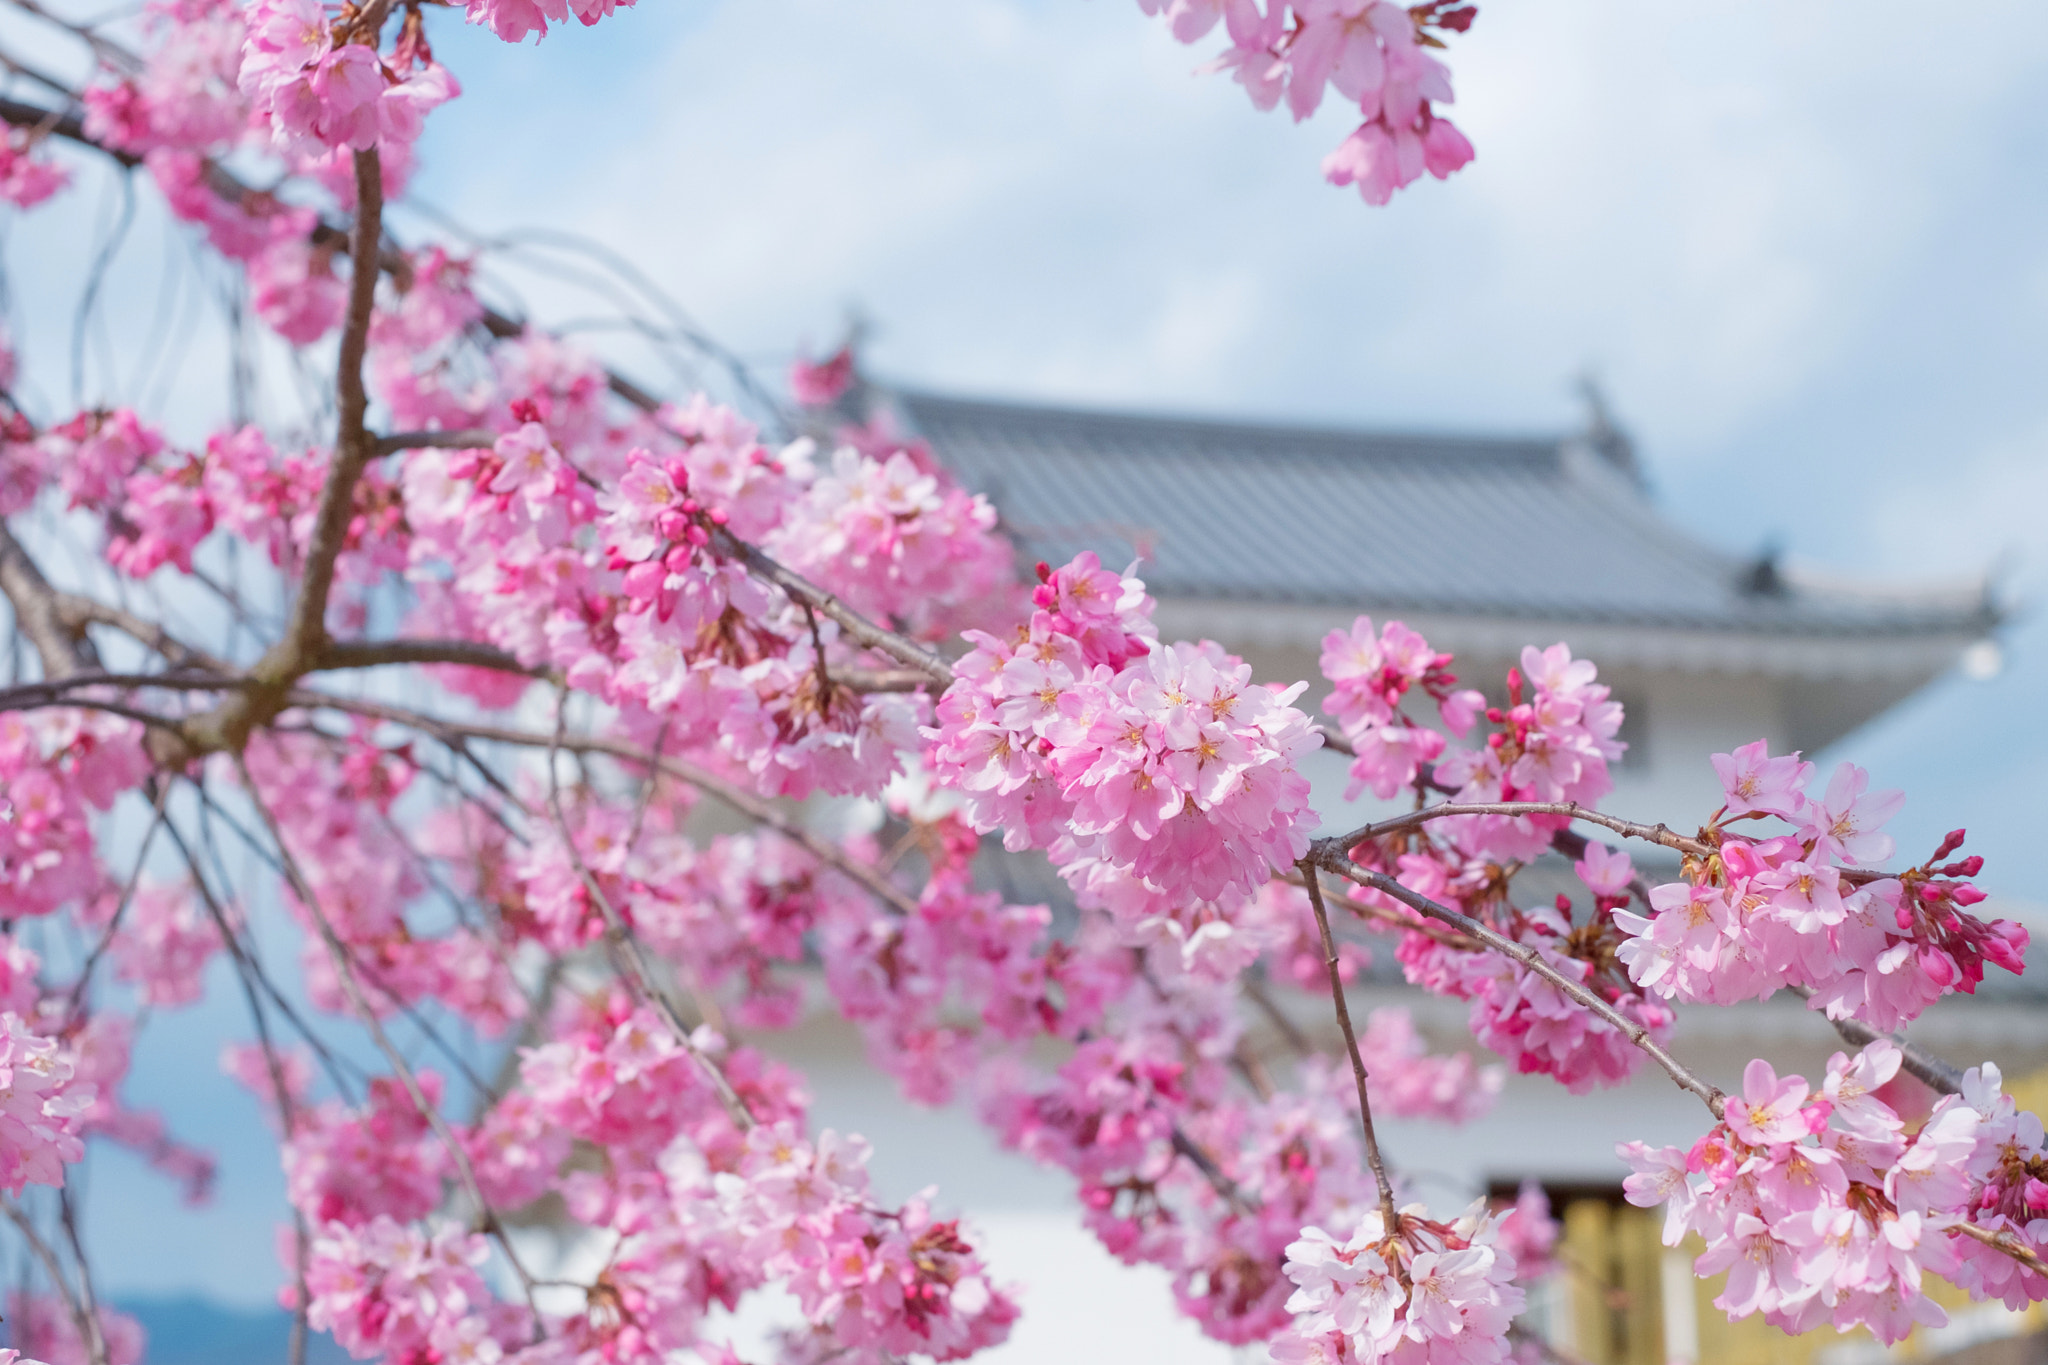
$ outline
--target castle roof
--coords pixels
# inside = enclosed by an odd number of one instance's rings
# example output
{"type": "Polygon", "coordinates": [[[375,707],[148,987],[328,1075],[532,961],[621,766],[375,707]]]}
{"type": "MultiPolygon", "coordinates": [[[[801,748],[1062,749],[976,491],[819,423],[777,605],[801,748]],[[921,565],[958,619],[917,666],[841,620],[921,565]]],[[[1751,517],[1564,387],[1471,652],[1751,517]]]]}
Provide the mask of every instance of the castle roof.
{"type": "Polygon", "coordinates": [[[1983,583],[1891,589],[1799,575],[1769,557],[1744,559],[1703,545],[1661,517],[1611,430],[1580,436],[1438,435],[1201,420],[974,400],[897,390],[896,406],[959,478],[995,503],[1026,558],[1059,563],[1090,548],[1115,568],[1141,558],[1140,574],[1156,597],[1251,605],[1286,604],[1371,612],[1643,627],[1755,637],[1943,639],[1959,646],[1994,626],[1999,616],[1983,583]]]}

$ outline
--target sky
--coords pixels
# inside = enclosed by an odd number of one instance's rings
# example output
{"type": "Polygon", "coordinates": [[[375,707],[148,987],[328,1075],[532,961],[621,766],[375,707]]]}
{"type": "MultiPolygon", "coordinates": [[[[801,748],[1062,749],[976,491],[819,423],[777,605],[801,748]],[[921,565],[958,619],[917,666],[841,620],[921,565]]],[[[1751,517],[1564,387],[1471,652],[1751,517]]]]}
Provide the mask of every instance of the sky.
{"type": "MultiPolygon", "coordinates": [[[[431,208],[487,235],[525,226],[575,231],[633,259],[727,345],[768,368],[834,344],[851,313],[868,321],[867,365],[882,379],[953,392],[1170,411],[1434,429],[1559,432],[1580,420],[1574,380],[1596,374],[1636,441],[1661,507],[1689,533],[1738,552],[1774,540],[1795,560],[1876,578],[1996,572],[2016,607],[1995,680],[1948,679],[1836,749],[1911,794],[1899,827],[1908,844],[1967,823],[1995,890],[2048,900],[2034,864],[2048,746],[2048,629],[2031,606],[2048,586],[2048,176],[2048,5],[1998,0],[1954,11],[1887,1],[1500,0],[1448,54],[1478,161],[1448,182],[1417,185],[1380,210],[1320,181],[1319,160],[1349,129],[1334,108],[1303,125],[1256,111],[1233,84],[1194,73],[1215,44],[1184,48],[1127,0],[647,0],[596,25],[512,48],[437,11],[431,36],[468,93],[431,120],[407,229],[419,238],[431,208]]],[[[197,1224],[207,1257],[166,1255],[164,1238],[122,1235],[177,1216],[161,1187],[116,1157],[94,1165],[113,1292],[204,1291],[247,1304],[275,1283],[264,1221],[276,1177],[231,1160],[220,1203],[197,1224]]],[[[193,1140],[254,1151],[256,1111],[222,1079],[177,1061],[206,1052],[237,1006],[221,989],[199,1013],[156,1020],[137,1069],[136,1100],[172,1108],[193,1140]]],[[[39,306],[71,243],[38,240],[24,223],[11,274],[16,309],[39,306]]],[[[573,302],[543,287],[521,295],[544,316],[565,317],[573,302]]]]}

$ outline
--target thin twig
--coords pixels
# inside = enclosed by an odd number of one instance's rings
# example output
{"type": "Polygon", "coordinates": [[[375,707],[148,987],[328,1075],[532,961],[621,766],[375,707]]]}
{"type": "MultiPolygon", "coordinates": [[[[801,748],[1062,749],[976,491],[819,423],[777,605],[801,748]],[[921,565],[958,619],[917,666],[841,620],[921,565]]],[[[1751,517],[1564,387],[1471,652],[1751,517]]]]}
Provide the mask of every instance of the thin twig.
{"type": "Polygon", "coordinates": [[[1650,842],[1697,857],[1709,857],[1715,850],[1698,840],[1678,835],[1663,824],[1647,825],[1615,817],[1574,802],[1504,802],[1442,803],[1363,826],[1345,835],[1322,841],[1345,851],[1367,840],[1417,827],[1436,819],[1466,815],[1489,815],[1515,817],[1534,815],[1555,815],[1596,824],[1623,836],[1650,842]]]}
{"type": "Polygon", "coordinates": [[[525,747],[603,754],[642,766],[654,767],[704,792],[743,815],[770,828],[851,879],[901,913],[914,914],[918,903],[872,866],[859,861],[764,800],[685,760],[659,755],[624,741],[592,736],[564,735],[558,740],[532,732],[476,723],[445,720],[401,707],[302,689],[292,693],[291,704],[309,709],[323,707],[411,726],[436,736],[464,737],[525,747]]]}
{"type": "Polygon", "coordinates": [[[337,978],[352,1008],[400,1080],[415,1108],[445,1147],[486,1231],[495,1239],[519,1281],[539,1323],[534,1281],[518,1256],[503,1225],[484,1194],[466,1150],[423,1090],[409,1063],[388,1037],[357,980],[350,954],[320,906],[318,899],[286,842],[281,829],[240,753],[235,754],[236,769],[247,793],[276,848],[292,890],[307,911],[335,967],[337,978]]]}
{"type": "Polygon", "coordinates": [[[1696,1076],[1650,1036],[1648,1029],[1548,962],[1533,947],[1510,939],[1480,921],[1446,908],[1380,872],[1362,867],[1346,856],[1339,841],[1318,840],[1306,861],[1395,898],[1421,913],[1456,928],[1492,950],[1513,959],[1606,1022],[1654,1060],[1683,1089],[1700,1097],[1717,1119],[1721,1116],[1725,1095],[1719,1089],[1696,1076]]]}
{"type": "Polygon", "coordinates": [[[66,1016],[74,1021],[78,1018],[92,977],[99,963],[110,947],[139,885],[150,847],[165,819],[165,807],[169,784],[160,784],[153,799],[153,814],[137,852],[135,861],[106,929],[82,965],[68,998],[66,1016]]]}
{"type": "Polygon", "coordinates": [[[107,1365],[108,1357],[96,1318],[85,1310],[73,1288],[62,1274],[61,1265],[54,1251],[37,1231],[24,1210],[11,1200],[0,1200],[0,1208],[19,1230],[32,1253],[42,1265],[56,1293],[60,1296],[73,1320],[81,1341],[87,1344],[93,1365],[107,1365]]]}
{"type": "Polygon", "coordinates": [[[791,599],[837,622],[846,636],[867,649],[874,650],[923,673],[931,681],[943,687],[953,682],[952,669],[941,659],[907,637],[878,625],[850,608],[835,595],[815,585],[718,525],[711,528],[711,548],[719,555],[740,562],[757,578],[781,588],[791,599]]]}
{"type": "Polygon", "coordinates": [[[565,725],[568,690],[558,691],[555,726],[556,742],[548,750],[549,809],[574,868],[605,922],[617,962],[625,966],[639,994],[655,1007],[679,1044],[706,1076],[731,1121],[744,1133],[756,1126],[756,1121],[720,1067],[699,1048],[671,999],[659,986],[635,936],[584,861],[562,808],[556,759],[565,725]]]}
{"type": "Polygon", "coordinates": [[[89,1356],[95,1365],[106,1365],[110,1355],[101,1325],[96,1293],[93,1286],[90,1265],[84,1252],[68,1181],[58,1188],[59,1223],[64,1232],[76,1266],[79,1303],[91,1330],[86,1339],[89,1356]]]}
{"type": "MultiPolygon", "coordinates": [[[[1376,1185],[1385,1238],[1395,1238],[1399,1232],[1398,1214],[1371,1115],[1367,1071],[1351,1020],[1335,942],[1331,931],[1316,866],[1305,859],[1299,865],[1318,926],[1336,1016],[1353,1069],[1367,1160],[1376,1185]]],[[[1406,1285],[1406,1271],[1400,1258],[1388,1257],[1406,1285]]]]}
{"type": "MultiPolygon", "coordinates": [[[[1963,1072],[1950,1063],[1928,1053],[1898,1036],[1884,1034],[1854,1017],[1835,1018],[1830,1015],[1829,1021],[1843,1041],[1860,1048],[1878,1040],[1890,1042],[1901,1050],[1901,1069],[1912,1075],[1938,1093],[1961,1094],[1963,1072]]],[[[1809,987],[1792,987],[1793,993],[1809,1000],[1813,992],[1809,987]]]]}

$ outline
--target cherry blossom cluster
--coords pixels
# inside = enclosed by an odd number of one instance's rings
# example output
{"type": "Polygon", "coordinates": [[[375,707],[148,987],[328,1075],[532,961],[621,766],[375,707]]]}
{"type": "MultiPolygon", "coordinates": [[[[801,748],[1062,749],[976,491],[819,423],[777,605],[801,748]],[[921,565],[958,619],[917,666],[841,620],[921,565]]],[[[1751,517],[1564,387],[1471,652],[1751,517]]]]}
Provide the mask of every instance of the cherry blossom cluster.
{"type": "Polygon", "coordinates": [[[443,621],[468,623],[518,657],[631,710],[641,734],[665,733],[678,750],[712,743],[768,795],[876,792],[915,744],[916,703],[898,694],[853,692],[833,672],[860,657],[834,622],[807,612],[718,553],[712,532],[782,545],[842,596],[917,629],[998,592],[1008,558],[987,505],[936,473],[919,472],[910,450],[870,456],[843,447],[821,477],[805,441],[771,453],[736,413],[701,402],[665,412],[641,431],[651,444],[627,448],[575,440],[577,423],[554,402],[515,402],[526,419],[487,450],[421,453],[406,465],[404,499],[416,582],[431,590],[426,610],[443,621]],[[594,495],[583,480],[595,468],[616,479],[616,490],[594,495]]]}
{"type": "Polygon", "coordinates": [[[460,91],[446,71],[431,59],[416,16],[407,23],[393,54],[386,58],[372,41],[357,41],[348,17],[331,24],[315,0],[257,0],[243,15],[247,28],[237,80],[258,121],[269,125],[276,146],[296,154],[317,156],[330,149],[367,150],[386,143],[406,146],[418,138],[425,114],[460,91]]]}
{"type": "Polygon", "coordinates": [[[1297,1286],[1287,1305],[1296,1320],[1272,1345],[1272,1358],[1288,1365],[1304,1362],[1327,1365],[1349,1360],[1484,1365],[1507,1358],[1507,1325],[1525,1305],[1525,1292],[1514,1283],[1517,1267],[1513,1254],[1499,1244],[1499,1218],[1479,1204],[1450,1224],[1432,1221],[1418,1204],[1399,1211],[1393,1231],[1378,1210],[1365,1213],[1351,1236],[1341,1241],[1316,1226],[1303,1229],[1301,1238],[1287,1248],[1286,1276],[1297,1286]]]}
{"type": "Polygon", "coordinates": [[[1617,951],[1634,981],[1663,997],[1727,1004],[1793,986],[1809,992],[1811,1005],[1835,1018],[1856,1017],[1882,1030],[1894,1030],[1950,991],[1974,992],[1987,962],[2013,972],[2023,971],[2028,931],[2010,920],[1983,921],[1969,912],[1985,895],[1971,880],[1982,868],[1980,857],[1954,858],[1965,832],[1953,831],[1925,863],[1893,876],[1871,871],[1892,856],[1895,841],[1880,830],[1904,801],[1897,791],[1870,792],[1864,771],[1844,762],[1818,799],[1805,792],[1814,767],[1796,755],[1772,757],[1760,741],[1713,759],[1727,791],[1727,803],[1702,832],[1714,852],[1685,862],[1686,881],[1652,888],[1648,917],[1621,912],[1617,917],[1629,939],[1617,951]],[[1792,826],[1790,833],[1741,837],[1730,828],[1735,822],[1768,819],[1792,826]]]}
{"type": "Polygon", "coordinates": [[[750,1135],[736,1172],[716,1182],[717,1194],[761,1272],[785,1282],[822,1339],[815,1348],[865,1361],[917,1353],[943,1360],[960,1358],[1005,1339],[1018,1310],[1006,1293],[994,1286],[955,1222],[934,1220],[922,1198],[891,1211],[871,1204],[866,1186],[867,1144],[824,1131],[813,1145],[784,1124],[758,1127],[750,1135]]]}
{"type": "MultiPolygon", "coordinates": [[[[5,1318],[15,1346],[0,1351],[0,1365],[91,1365],[93,1354],[79,1332],[79,1319],[70,1305],[54,1294],[14,1292],[8,1296],[5,1318]]],[[[108,1365],[143,1365],[148,1336],[136,1318],[110,1307],[100,1305],[94,1315],[108,1365]]]]}
{"type": "Polygon", "coordinates": [[[1631,1202],[1666,1206],[1665,1243],[1675,1246],[1689,1230],[1707,1241],[1697,1267],[1702,1276],[1727,1271],[1726,1289],[1715,1303],[1735,1318],[1757,1313],[1788,1331],[1863,1326],[1886,1342],[1898,1341],[1916,1324],[1942,1325],[1948,1316],[1923,1290],[1924,1275],[1939,1274],[1983,1297],[2004,1297],[2015,1306],[2039,1297],[2040,1279],[2009,1256],[1953,1232],[1963,1222],[2040,1241],[2048,1225],[2036,1215],[2047,1187],[2026,1188],[2041,1160],[2038,1118],[2026,1124],[2000,1092],[1996,1067],[1970,1072],[1962,1095],[1943,1095],[1917,1124],[1909,1124],[1884,1096],[1897,1097],[1900,1049],[1881,1039],[1854,1055],[1836,1053],[1817,1092],[1798,1076],[1779,1077],[1765,1060],[1750,1062],[1741,1094],[1726,1099],[1723,1119],[1688,1152],[1627,1142],[1617,1149],[1636,1171],[1624,1184],[1631,1202]]]}
{"type": "Polygon", "coordinates": [[[1283,99],[1297,122],[1318,110],[1328,89],[1357,106],[1364,121],[1324,162],[1325,178],[1339,186],[1355,184],[1367,204],[1385,205],[1396,191],[1428,173],[1442,180],[1473,159],[1471,143],[1435,106],[1454,101],[1448,70],[1426,50],[1444,46],[1437,34],[1465,32],[1476,15],[1476,7],[1461,0],[1433,0],[1407,8],[1388,0],[1268,0],[1262,8],[1258,0],[1139,0],[1145,13],[1164,15],[1177,41],[1196,43],[1222,22],[1231,45],[1210,69],[1231,71],[1258,109],[1270,110],[1283,99]]]}
{"type": "Polygon", "coordinates": [[[64,712],[0,714],[0,894],[5,894],[8,919],[46,915],[101,891],[104,882],[96,854],[92,815],[110,808],[120,792],[140,782],[148,767],[133,723],[103,714],[64,712]]]}
{"type": "Polygon", "coordinates": [[[0,1013],[0,1184],[17,1197],[28,1183],[57,1186],[64,1183],[63,1164],[82,1159],[81,1117],[91,1101],[92,1086],[76,1084],[74,1062],[62,1055],[56,1042],[36,1034],[12,1010],[0,1013]]]}
{"type": "Polygon", "coordinates": [[[1463,739],[1486,704],[1482,694],[1470,689],[1455,689],[1456,677],[1446,670],[1452,656],[1431,650],[1424,638],[1400,622],[1392,620],[1376,634],[1370,616],[1359,616],[1350,631],[1332,631],[1324,641],[1320,669],[1335,688],[1324,709],[1336,719],[1354,752],[1347,801],[1369,788],[1378,797],[1386,800],[1414,781],[1421,766],[1434,763],[1447,747],[1447,734],[1463,739]],[[1412,721],[1400,709],[1407,694],[1418,687],[1434,701],[1444,730],[1412,721]]]}
{"type": "Polygon", "coordinates": [[[488,1254],[485,1239],[444,1222],[431,1230],[381,1215],[360,1225],[328,1223],[311,1239],[305,1269],[308,1325],[332,1333],[337,1342],[357,1358],[381,1356],[462,1361],[496,1359],[507,1343],[498,1336],[503,1331],[517,1344],[519,1323],[492,1300],[478,1270],[488,1254]]]}
{"type": "MultiPolygon", "coordinates": [[[[1362,616],[1351,630],[1330,633],[1321,663],[1335,690],[1326,704],[1355,750],[1351,795],[1369,787],[1383,799],[1406,787],[1440,790],[1455,804],[1518,802],[1594,804],[1612,788],[1607,765],[1621,753],[1621,710],[1589,662],[1573,659],[1565,645],[1526,650],[1506,680],[1507,707],[1487,706],[1481,693],[1457,688],[1449,658],[1399,621],[1380,628],[1362,616]],[[1401,708],[1416,688],[1432,700],[1441,730],[1401,708]]],[[[1498,868],[1538,858],[1570,823],[1563,814],[1459,814],[1352,849],[1353,859],[1452,909],[1477,917],[1536,952],[1553,972],[1591,990],[1658,1039],[1669,1035],[1675,1016],[1614,964],[1622,935],[1614,917],[1629,901],[1633,870],[1628,856],[1594,843],[1574,864],[1591,902],[1577,919],[1569,902],[1522,907],[1501,900],[1498,868]]],[[[1435,930],[1402,902],[1367,889],[1358,898],[1400,927],[1396,955],[1409,981],[1434,992],[1470,1001],[1473,1035],[1525,1073],[1551,1074],[1576,1093],[1626,1080],[1643,1056],[1628,1037],[1568,997],[1553,979],[1467,940],[1435,930]]]]}
{"type": "MultiPolygon", "coordinates": [[[[287,342],[311,345],[339,324],[346,286],[336,271],[346,257],[315,235],[323,200],[351,207],[355,192],[350,151],[375,147],[381,152],[382,188],[387,197],[402,192],[413,166],[412,148],[427,114],[459,92],[453,77],[433,59],[418,11],[410,8],[389,51],[353,10],[337,18],[309,0],[266,0],[244,7],[217,0],[153,0],[142,9],[151,40],[134,62],[112,62],[82,94],[87,134],[105,147],[140,158],[173,214],[200,227],[215,251],[247,268],[253,310],[287,342]],[[305,182],[301,194],[222,193],[217,166],[229,159],[266,158],[305,182]]],[[[45,160],[30,160],[10,142],[12,179],[30,194],[59,187],[45,160]]]]}
{"type": "Polygon", "coordinates": [[[65,188],[69,181],[68,171],[41,151],[33,134],[25,131],[10,130],[0,141],[0,198],[22,209],[33,208],[65,188]]]}
{"type": "Polygon", "coordinates": [[[1141,581],[1109,572],[1091,551],[1055,572],[1042,567],[1031,620],[1010,639],[969,631],[975,649],[955,667],[956,680],[939,703],[934,742],[935,773],[968,796],[965,813],[979,830],[1003,829],[1006,847],[1046,846],[1083,884],[1103,877],[1129,879],[1155,898],[1213,900],[1233,890],[1250,891],[1305,852],[1313,816],[1296,762],[1322,740],[1305,715],[1290,704],[1306,685],[1281,688],[1251,682],[1249,667],[1212,644],[1156,645],[1141,581]]]}

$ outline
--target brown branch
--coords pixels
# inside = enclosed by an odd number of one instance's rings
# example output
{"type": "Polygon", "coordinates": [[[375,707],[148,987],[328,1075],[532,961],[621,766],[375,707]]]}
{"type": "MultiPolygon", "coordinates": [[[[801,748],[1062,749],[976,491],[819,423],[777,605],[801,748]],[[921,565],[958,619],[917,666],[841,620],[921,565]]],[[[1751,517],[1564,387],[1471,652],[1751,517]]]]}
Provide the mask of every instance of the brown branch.
{"type": "Polygon", "coordinates": [[[1494,815],[1514,817],[1533,815],[1556,815],[1596,824],[1623,836],[1643,840],[1698,857],[1708,857],[1716,850],[1704,843],[1676,834],[1663,824],[1647,825],[1614,817],[1574,802],[1505,802],[1441,803],[1361,827],[1345,835],[1319,842],[1344,852],[1365,840],[1418,827],[1435,819],[1464,815],[1494,815]]]}
{"type": "Polygon", "coordinates": [[[122,691],[153,689],[181,691],[230,691],[252,685],[249,679],[199,674],[112,673],[94,671],[73,673],[59,679],[31,682],[0,690],[0,711],[33,709],[77,701],[73,694],[92,688],[102,687],[122,691]]]}
{"type": "MultiPolygon", "coordinates": [[[[40,129],[98,152],[129,169],[142,164],[142,157],[107,146],[88,136],[78,118],[12,99],[0,99],[0,121],[27,128],[40,129]]],[[[241,205],[260,192],[211,159],[203,164],[204,180],[216,196],[231,205],[241,205]]],[[[643,412],[656,412],[662,405],[659,397],[615,371],[605,371],[609,391],[643,412]]],[[[477,322],[490,337],[502,340],[525,335],[526,323],[486,307],[477,322]]],[[[348,233],[324,221],[316,224],[309,236],[314,246],[335,246],[346,242],[348,233]]],[[[376,262],[381,271],[402,278],[410,271],[410,263],[401,251],[381,251],[376,262]]],[[[77,92],[66,92],[74,100],[77,92]]]]}
{"type": "Polygon", "coordinates": [[[240,751],[252,729],[270,720],[283,708],[293,683],[315,665],[327,641],[325,619],[336,566],[355,513],[355,491],[377,448],[366,426],[368,399],[363,372],[381,259],[382,191],[381,162],[375,147],[353,153],[357,209],[349,240],[352,273],[336,372],[337,435],[329,471],[315,509],[295,599],[281,636],[248,671],[254,685],[224,701],[216,710],[183,722],[175,738],[182,744],[164,744],[155,756],[160,764],[179,765],[205,753],[220,750],[240,751]]]}
{"type": "Polygon", "coordinates": [[[92,978],[100,962],[111,947],[138,888],[155,835],[165,822],[169,784],[158,784],[152,800],[153,815],[140,843],[128,878],[104,932],[88,954],[68,995],[65,1018],[71,1023],[78,1022],[92,978]]]}
{"type": "Polygon", "coordinates": [[[1561,973],[1532,947],[1511,939],[1479,921],[1441,905],[1413,891],[1392,878],[1352,862],[1334,840],[1318,840],[1305,861],[1396,898],[1422,914],[1454,927],[1487,947],[1519,963],[1623,1034],[1630,1042],[1657,1062],[1680,1088],[1698,1096],[1718,1119],[1721,1115],[1725,1096],[1720,1090],[1696,1076],[1651,1037],[1646,1027],[1626,1016],[1581,983],[1561,973]]]}
{"type": "Polygon", "coordinates": [[[46,679],[58,680],[82,669],[98,666],[97,655],[80,628],[66,624],[60,608],[60,596],[2,519],[0,523],[0,591],[12,605],[17,626],[36,648],[46,679]]]}
{"type": "Polygon", "coordinates": [[[1263,981],[1248,973],[1240,978],[1241,989],[1286,1041],[1298,1057],[1313,1056],[1319,1051],[1305,1032],[1287,1016],[1282,1008],[1266,991],[1263,981]]]}
{"type": "Polygon", "coordinates": [[[813,584],[753,546],[739,539],[720,526],[711,527],[711,548],[721,556],[740,562],[757,578],[781,588],[793,600],[835,621],[849,639],[868,649],[882,653],[919,672],[941,687],[950,685],[954,673],[946,663],[909,638],[875,624],[843,603],[837,596],[813,584]]]}
{"type": "Polygon", "coordinates": [[[396,433],[376,438],[375,445],[377,454],[381,456],[415,449],[490,449],[499,438],[500,433],[484,429],[468,429],[452,431],[413,431],[396,433]]]}
{"type": "Polygon", "coordinates": [[[1172,1131],[1171,1144],[1174,1151],[1189,1161],[1214,1189],[1243,1214],[1253,1217],[1259,1210],[1259,1203],[1246,1194],[1239,1185],[1224,1172],[1211,1154],[1186,1134],[1176,1122],[1172,1131]]]}
{"type": "MultiPolygon", "coordinates": [[[[1398,1235],[1399,1223],[1390,1180],[1387,1175],[1370,1110],[1367,1071],[1351,1021],[1334,938],[1331,932],[1316,865],[1305,859],[1298,865],[1318,924],[1334,1009],[1353,1069],[1367,1160],[1376,1185],[1385,1238],[1392,1238],[1398,1235]]],[[[1405,1268],[1397,1256],[1388,1257],[1405,1285],[1407,1280],[1405,1268]]]]}
{"type": "Polygon", "coordinates": [[[1946,1230],[1953,1234],[1967,1236],[2007,1255],[2038,1274],[2048,1276],[2048,1265],[2035,1250],[2008,1231],[1994,1231],[1972,1223],[1964,1222],[1953,1225],[1946,1230]]]}
{"type": "Polygon", "coordinates": [[[933,678],[922,669],[865,669],[840,667],[834,671],[833,678],[841,686],[859,693],[902,693],[913,692],[932,686],[933,678]]]}
{"type": "Polygon", "coordinates": [[[336,393],[338,428],[332,467],[318,502],[303,565],[299,592],[281,646],[292,651],[295,660],[313,657],[325,639],[325,611],[337,560],[354,514],[354,492],[359,479],[376,452],[374,439],[366,428],[368,396],[363,373],[377,285],[382,226],[382,183],[380,154],[375,147],[353,153],[357,208],[350,241],[351,273],[350,292],[337,361],[336,393]]]}
{"type": "Polygon", "coordinates": [[[396,639],[384,641],[329,641],[324,644],[307,672],[350,670],[400,664],[451,664],[542,677],[548,670],[529,667],[510,654],[486,644],[458,639],[396,639]]]}
{"type": "Polygon", "coordinates": [[[92,1330],[86,1341],[89,1358],[97,1365],[102,1365],[110,1359],[110,1353],[104,1338],[91,1270],[77,1225],[75,1209],[67,1182],[58,1188],[59,1220],[72,1254],[77,1273],[77,1288],[80,1305],[92,1330]]]}
{"type": "MultiPolygon", "coordinates": [[[[284,1138],[289,1143],[297,1134],[297,1110],[274,1039],[252,976],[260,970],[245,954],[228,917],[206,881],[193,850],[187,845],[174,823],[166,823],[168,833],[184,859],[198,893],[235,964],[237,977],[265,1060],[284,1138]]],[[[288,1340],[287,1365],[306,1365],[310,1295],[306,1279],[310,1235],[304,1212],[292,1204],[295,1251],[295,1296],[292,1326],[288,1340]]]]}
{"type": "MultiPolygon", "coordinates": [[[[1386,907],[1378,906],[1341,892],[1325,889],[1326,898],[1361,918],[1396,931],[1416,933],[1444,946],[1462,951],[1476,951],[1484,946],[1469,937],[1427,922],[1418,922],[1386,907]]],[[[1281,875],[1281,879],[1291,885],[1306,887],[1305,879],[1298,869],[1281,875]]]]}
{"type": "MultiPolygon", "coordinates": [[[[1928,1053],[1899,1036],[1884,1034],[1854,1017],[1829,1018],[1829,1022],[1844,1041],[1859,1048],[1879,1040],[1886,1041],[1901,1049],[1901,1068],[1940,1094],[1961,1094],[1962,1070],[1945,1060],[1928,1053]]],[[[1810,999],[1813,992],[1807,987],[1792,987],[1793,994],[1810,999]]]]}
{"type": "Polygon", "coordinates": [[[234,673],[236,667],[225,660],[180,641],[158,624],[126,610],[72,592],[58,592],[58,614],[68,629],[82,633],[85,625],[100,624],[117,629],[163,658],[174,667],[189,666],[221,674],[234,673]]]}

